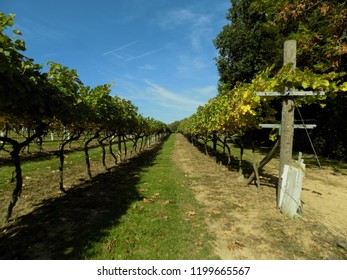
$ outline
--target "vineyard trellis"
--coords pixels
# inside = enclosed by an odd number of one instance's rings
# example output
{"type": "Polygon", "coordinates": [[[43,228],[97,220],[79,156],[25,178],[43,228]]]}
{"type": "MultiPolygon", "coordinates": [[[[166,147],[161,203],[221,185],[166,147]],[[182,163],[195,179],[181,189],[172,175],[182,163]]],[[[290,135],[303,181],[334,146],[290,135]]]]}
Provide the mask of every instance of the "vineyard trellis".
{"type": "Polygon", "coordinates": [[[14,15],[6,15],[0,11],[0,78],[1,82],[0,87],[0,151],[8,152],[12,159],[15,169],[15,179],[16,183],[5,219],[8,221],[21,193],[23,184],[20,152],[38,139],[42,139],[48,132],[60,134],[60,143],[58,155],[60,163],[59,168],[59,190],[65,193],[64,182],[64,148],[73,141],[83,138],[87,170],[88,176],[92,176],[89,162],[88,145],[96,138],[103,152],[103,163],[105,167],[105,141],[109,141],[109,149],[116,162],[117,157],[112,150],[113,139],[118,137],[118,148],[120,160],[122,160],[122,144],[126,156],[127,153],[125,142],[127,137],[133,141],[133,146],[136,152],[138,140],[142,139],[141,150],[145,143],[151,143],[153,135],[157,135],[156,140],[168,132],[168,127],[162,122],[140,115],[136,106],[129,101],[116,96],[111,96],[111,88],[113,84],[107,84],[94,87],[85,86],[78,76],[77,71],[52,61],[48,62],[49,69],[47,73],[42,72],[42,66],[34,63],[33,59],[27,57],[23,54],[26,50],[24,41],[18,38],[22,33],[17,30],[12,30],[12,37],[7,30],[14,25],[14,15]]]}
{"type": "MultiPolygon", "coordinates": [[[[261,96],[256,94],[258,92],[288,92],[285,88],[298,89],[301,97],[297,99],[296,106],[303,104],[323,103],[327,96],[320,94],[309,94],[303,91],[308,90],[319,92],[325,92],[332,97],[347,91],[347,83],[340,80],[346,73],[333,73],[317,74],[308,69],[301,70],[297,68],[293,67],[295,60],[285,60],[283,67],[276,73],[273,72],[273,68],[271,67],[259,73],[253,78],[251,83],[239,83],[233,88],[226,84],[221,84],[219,88],[219,94],[214,98],[210,99],[207,104],[198,108],[197,112],[188,118],[180,122],[177,130],[189,137],[193,143],[198,141],[198,139],[202,139],[207,154],[206,146],[209,141],[213,141],[213,147],[214,155],[216,152],[217,142],[219,142],[223,148],[223,154],[227,149],[229,161],[232,156],[227,143],[227,139],[240,147],[239,164],[239,170],[242,174],[243,143],[242,142],[243,136],[251,131],[256,132],[261,123],[272,123],[276,122],[276,117],[277,112],[273,105],[274,100],[278,94],[265,94],[261,96]]],[[[291,160],[292,152],[292,139],[285,141],[280,141],[285,133],[287,138],[293,137],[294,123],[294,102],[288,102],[289,97],[284,102],[284,110],[292,113],[290,119],[293,121],[286,124],[282,124],[288,131],[282,130],[282,136],[277,138],[277,141],[269,153],[257,164],[253,161],[253,167],[254,171],[246,181],[246,185],[252,183],[257,177],[258,172],[274,157],[279,146],[286,143],[287,147],[286,157],[281,157],[286,159],[282,161],[281,170],[283,170],[283,166],[291,160]]],[[[278,135],[269,135],[274,140],[278,135]]],[[[252,143],[254,153],[254,142],[253,145],[252,143]]]]}
{"type": "MultiPolygon", "coordinates": [[[[296,92],[294,88],[290,88],[286,85],[284,85],[284,92],[257,92],[256,96],[274,96],[282,98],[281,124],[272,126],[268,123],[268,127],[277,128],[279,132],[280,142],[280,159],[278,180],[277,193],[277,208],[281,207],[281,199],[283,190],[282,188],[284,180],[284,171],[286,165],[292,165],[293,141],[294,137],[294,130],[297,128],[304,128],[306,129],[311,128],[306,125],[295,125],[294,121],[295,103],[294,98],[298,96],[321,96],[325,94],[324,92],[320,92],[304,91],[296,92]]],[[[284,42],[283,55],[283,61],[284,65],[291,63],[291,68],[293,71],[296,67],[296,60],[297,44],[296,40],[289,40],[284,42]]],[[[264,124],[260,124],[261,128],[265,126],[264,124]]],[[[288,179],[291,179],[290,175],[288,179]]]]}

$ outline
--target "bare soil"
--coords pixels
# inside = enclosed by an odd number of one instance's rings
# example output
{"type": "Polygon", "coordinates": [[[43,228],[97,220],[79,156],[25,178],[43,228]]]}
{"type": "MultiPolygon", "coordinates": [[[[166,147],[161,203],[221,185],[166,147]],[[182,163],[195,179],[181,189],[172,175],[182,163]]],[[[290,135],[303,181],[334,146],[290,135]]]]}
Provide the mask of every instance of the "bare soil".
{"type": "MultiPolygon", "coordinates": [[[[222,259],[257,259],[274,260],[337,259],[347,259],[346,245],[347,241],[347,176],[341,173],[336,173],[331,167],[320,170],[316,168],[307,168],[303,186],[302,198],[303,204],[303,215],[293,218],[285,217],[276,207],[276,192],[275,183],[264,179],[259,190],[254,186],[247,186],[239,180],[239,173],[229,171],[225,166],[217,164],[214,158],[204,155],[181,135],[177,135],[173,158],[178,167],[182,169],[189,179],[189,186],[195,193],[197,200],[205,207],[207,224],[211,235],[215,237],[214,246],[215,252],[222,259]]],[[[266,169],[271,175],[276,176],[278,162],[274,159],[266,169]]]]}

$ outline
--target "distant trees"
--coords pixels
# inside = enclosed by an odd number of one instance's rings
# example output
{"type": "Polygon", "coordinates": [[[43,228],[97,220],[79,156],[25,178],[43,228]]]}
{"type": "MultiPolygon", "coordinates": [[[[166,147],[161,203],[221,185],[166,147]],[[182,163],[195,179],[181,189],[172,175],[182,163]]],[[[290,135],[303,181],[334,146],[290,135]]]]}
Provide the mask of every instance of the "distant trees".
{"type": "Polygon", "coordinates": [[[269,22],[268,10],[273,9],[274,1],[231,0],[232,5],[226,17],[231,23],[226,25],[216,38],[214,44],[220,54],[216,59],[221,83],[228,84],[231,88],[238,82],[250,82],[253,76],[260,71],[274,64],[281,67],[281,51],[283,43],[283,37],[275,26],[269,22]]]}

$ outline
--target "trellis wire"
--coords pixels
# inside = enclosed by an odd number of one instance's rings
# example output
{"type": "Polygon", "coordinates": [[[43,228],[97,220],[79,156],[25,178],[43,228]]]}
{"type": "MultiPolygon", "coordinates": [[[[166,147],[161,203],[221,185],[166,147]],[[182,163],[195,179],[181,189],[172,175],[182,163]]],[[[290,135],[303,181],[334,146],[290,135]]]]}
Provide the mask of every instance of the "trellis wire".
{"type": "Polygon", "coordinates": [[[302,115],[298,106],[295,106],[298,112],[305,129],[307,135],[313,151],[315,155],[317,161],[320,169],[322,170],[322,167],[317,154],[312,141],[310,136],[306,127],[306,125],[303,119],[302,115]]]}

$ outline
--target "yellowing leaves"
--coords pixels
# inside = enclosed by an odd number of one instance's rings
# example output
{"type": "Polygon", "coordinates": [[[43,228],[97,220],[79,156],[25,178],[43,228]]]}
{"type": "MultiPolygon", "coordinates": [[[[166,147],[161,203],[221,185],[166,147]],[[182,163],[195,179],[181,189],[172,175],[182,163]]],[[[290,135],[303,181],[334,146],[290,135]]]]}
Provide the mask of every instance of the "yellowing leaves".
{"type": "Polygon", "coordinates": [[[341,91],[347,91],[347,82],[344,82],[340,87],[341,91]]]}
{"type": "Polygon", "coordinates": [[[251,111],[251,109],[250,105],[242,105],[241,108],[242,113],[245,114],[246,114],[246,113],[251,111]]]}
{"type": "Polygon", "coordinates": [[[247,113],[254,116],[257,114],[254,112],[249,104],[245,105],[242,105],[241,108],[241,113],[244,115],[248,114],[247,113]]]}
{"type": "Polygon", "coordinates": [[[259,103],[261,99],[261,97],[260,96],[256,96],[253,98],[254,102],[259,103]]]}
{"type": "Polygon", "coordinates": [[[322,83],[323,86],[328,87],[330,84],[331,83],[327,80],[323,80],[322,83]]]}
{"type": "Polygon", "coordinates": [[[250,92],[246,91],[245,91],[243,95],[244,100],[245,99],[249,98],[250,94],[251,96],[250,92]]]}
{"type": "Polygon", "coordinates": [[[305,89],[309,87],[309,83],[307,81],[303,81],[302,83],[302,87],[305,89]]]}
{"type": "MultiPolygon", "coordinates": [[[[279,92],[283,91],[284,86],[289,84],[298,90],[303,90],[324,91],[326,95],[347,91],[347,82],[341,83],[340,79],[346,74],[333,72],[325,74],[317,74],[308,69],[301,70],[297,67],[294,71],[289,63],[274,75],[273,68],[269,68],[255,76],[250,83],[239,83],[233,88],[226,84],[219,87],[219,92],[217,96],[209,100],[208,104],[199,107],[197,112],[184,122],[189,123],[188,130],[183,132],[190,134],[204,135],[209,134],[213,131],[229,133],[242,133],[251,128],[258,127],[259,123],[273,121],[275,120],[276,111],[271,104],[271,101],[277,97],[264,97],[256,96],[255,92],[261,91],[270,92],[279,92]]],[[[317,98],[302,98],[301,104],[309,104],[313,102],[317,102],[317,98]]]]}

